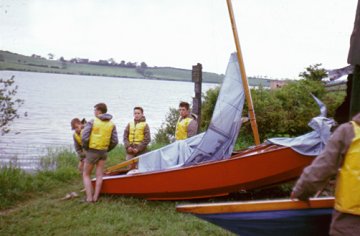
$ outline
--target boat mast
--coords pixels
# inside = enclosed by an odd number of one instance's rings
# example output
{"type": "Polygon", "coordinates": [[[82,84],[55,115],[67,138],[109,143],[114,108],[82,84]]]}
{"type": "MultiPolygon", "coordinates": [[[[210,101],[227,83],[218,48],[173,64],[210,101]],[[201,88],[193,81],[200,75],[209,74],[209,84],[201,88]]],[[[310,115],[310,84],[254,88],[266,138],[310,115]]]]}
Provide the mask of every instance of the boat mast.
{"type": "Polygon", "coordinates": [[[255,142],[256,146],[260,144],[260,139],[259,137],[257,124],[254,110],[250,91],[245,70],[244,62],[243,59],[239,40],[237,30],[236,23],[234,18],[234,14],[231,0],[227,0],[227,2],[232,28],[233,33],[236,46],[238,62],[239,63],[240,71],[244,88],[245,91],[245,95],[247,102],[251,125],[255,142]]]}

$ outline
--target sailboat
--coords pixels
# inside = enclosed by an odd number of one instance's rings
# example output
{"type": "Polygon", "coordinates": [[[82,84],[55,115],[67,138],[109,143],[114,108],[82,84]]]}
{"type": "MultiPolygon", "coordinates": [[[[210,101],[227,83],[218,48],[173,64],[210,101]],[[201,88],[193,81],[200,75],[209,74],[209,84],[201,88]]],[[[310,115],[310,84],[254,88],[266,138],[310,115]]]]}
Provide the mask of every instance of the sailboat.
{"type": "MultiPolygon", "coordinates": [[[[319,131],[314,131],[307,137],[315,137],[310,144],[305,145],[301,144],[294,147],[283,142],[279,145],[275,142],[260,143],[250,92],[247,81],[239,43],[237,39],[236,25],[233,16],[232,8],[228,4],[236,44],[237,52],[231,55],[224,79],[209,127],[206,132],[182,141],[178,141],[162,148],[142,155],[134,159],[119,164],[107,169],[108,176],[104,176],[101,193],[138,197],[154,200],[175,200],[192,199],[221,196],[234,192],[264,187],[292,180],[298,177],[304,168],[312,162],[314,156],[318,155],[327,139],[320,136],[325,132],[319,131]],[[241,124],[242,111],[245,97],[248,103],[249,113],[256,146],[240,151],[233,151],[235,143],[241,124]],[[138,161],[138,173],[116,175],[121,168],[138,161]]],[[[318,126],[329,130],[326,119],[320,118],[315,122],[318,126]]]]}

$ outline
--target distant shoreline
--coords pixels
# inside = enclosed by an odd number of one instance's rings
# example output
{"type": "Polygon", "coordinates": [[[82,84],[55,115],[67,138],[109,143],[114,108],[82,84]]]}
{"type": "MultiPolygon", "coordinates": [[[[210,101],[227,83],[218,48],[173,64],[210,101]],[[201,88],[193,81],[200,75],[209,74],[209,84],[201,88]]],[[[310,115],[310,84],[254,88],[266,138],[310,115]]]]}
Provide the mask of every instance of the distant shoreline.
{"type": "MultiPolygon", "coordinates": [[[[52,74],[73,75],[85,76],[104,77],[115,78],[134,79],[147,80],[164,81],[168,81],[185,82],[189,82],[193,83],[192,81],[186,80],[177,80],[162,78],[156,78],[140,77],[136,77],[118,76],[105,75],[91,74],[84,74],[66,73],[49,72],[33,71],[27,70],[23,70],[5,69],[6,70],[1,69],[0,71],[5,71],[12,72],[10,71],[19,72],[28,72],[33,73],[52,74]]],[[[203,81],[203,83],[215,84],[219,84],[219,82],[213,82],[203,81]]]]}
{"type": "MultiPolygon", "coordinates": [[[[128,66],[112,65],[107,62],[103,64],[92,62],[72,62],[64,60],[50,60],[36,56],[27,56],[6,51],[0,51],[0,70],[31,72],[44,73],[67,74],[75,75],[98,76],[124,78],[143,79],[156,80],[179,81],[192,82],[192,71],[190,70],[170,67],[156,67],[138,66],[134,65],[128,66]]],[[[203,82],[208,83],[221,83],[225,75],[220,75],[215,73],[203,72],[203,82]]]]}
{"type": "MultiPolygon", "coordinates": [[[[149,67],[144,63],[137,65],[136,63],[118,64],[111,64],[110,62],[103,60],[96,62],[88,61],[88,59],[78,59],[75,63],[73,60],[67,61],[61,57],[59,60],[49,60],[34,54],[33,56],[28,56],[0,50],[0,70],[44,73],[65,74],[73,75],[96,76],[122,78],[141,79],[154,80],[175,81],[192,82],[192,70],[170,67],[149,67]]],[[[210,72],[206,72],[202,71],[202,83],[208,83],[219,84],[223,81],[224,75],[210,72]]],[[[269,89],[272,80],[267,78],[252,77],[248,77],[249,85],[255,87],[261,86],[269,89]]]]}

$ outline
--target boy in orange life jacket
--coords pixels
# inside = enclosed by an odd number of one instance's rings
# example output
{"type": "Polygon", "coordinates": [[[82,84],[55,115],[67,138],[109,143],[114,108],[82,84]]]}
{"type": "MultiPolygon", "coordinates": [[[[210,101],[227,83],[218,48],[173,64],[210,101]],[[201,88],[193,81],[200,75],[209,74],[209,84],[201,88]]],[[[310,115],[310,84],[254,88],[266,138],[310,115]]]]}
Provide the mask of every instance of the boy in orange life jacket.
{"type": "Polygon", "coordinates": [[[197,134],[197,131],[198,125],[196,120],[196,116],[190,114],[190,107],[189,103],[185,102],[180,102],[179,107],[179,114],[180,116],[178,121],[176,125],[175,138],[177,140],[183,140],[193,136],[197,134]]]}
{"type": "MultiPolygon", "coordinates": [[[[134,119],[133,121],[129,122],[124,131],[123,140],[127,155],[126,156],[126,160],[129,160],[145,152],[147,146],[151,140],[150,130],[148,124],[146,123],[146,119],[143,113],[143,107],[134,107],[133,111],[134,119]]],[[[132,169],[136,168],[136,164],[132,164],[130,168],[132,169]]]]}
{"type": "Polygon", "coordinates": [[[360,229],[360,139],[360,113],[353,117],[352,121],[341,125],[335,130],[321,154],[313,161],[311,165],[305,168],[301,176],[294,187],[291,195],[291,199],[298,198],[301,200],[306,200],[315,193],[326,185],[327,181],[333,176],[337,175],[337,180],[335,194],[335,208],[333,213],[330,231],[330,236],[341,235],[352,236],[359,235],[360,229]]]}
{"type": "Polygon", "coordinates": [[[86,151],[85,166],[84,164],[83,179],[84,185],[86,192],[86,202],[96,202],[99,196],[103,180],[103,171],[108,152],[115,148],[118,143],[118,139],[117,134],[116,127],[112,121],[112,115],[106,113],[107,111],[107,106],[103,103],[99,103],[94,106],[95,119],[87,122],[83,130],[82,135],[82,140],[83,146],[86,151]],[[96,165],[96,182],[94,194],[93,191],[90,175],[95,165],[96,165]]]}
{"type": "Polygon", "coordinates": [[[85,157],[85,151],[84,151],[81,139],[82,133],[82,129],[84,128],[84,124],[81,122],[79,118],[75,118],[71,120],[71,126],[72,130],[74,130],[73,138],[75,150],[79,158],[78,168],[81,173],[83,172],[84,161],[85,157]]]}

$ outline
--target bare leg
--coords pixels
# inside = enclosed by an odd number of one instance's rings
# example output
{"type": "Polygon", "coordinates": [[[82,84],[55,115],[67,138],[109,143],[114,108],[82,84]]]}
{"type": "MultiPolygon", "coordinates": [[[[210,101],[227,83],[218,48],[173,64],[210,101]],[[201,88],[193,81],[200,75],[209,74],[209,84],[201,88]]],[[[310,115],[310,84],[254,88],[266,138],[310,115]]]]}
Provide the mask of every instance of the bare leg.
{"type": "Polygon", "coordinates": [[[96,181],[95,192],[93,196],[93,201],[95,202],[97,201],[101,190],[103,179],[103,174],[104,170],[105,160],[101,160],[97,163],[96,168],[96,181]]]}
{"type": "Polygon", "coordinates": [[[91,182],[91,173],[93,169],[94,165],[89,163],[85,162],[83,173],[83,181],[86,192],[86,201],[88,202],[92,202],[93,200],[92,194],[93,190],[91,182]]]}
{"type": "Polygon", "coordinates": [[[78,165],[78,169],[80,173],[83,173],[84,165],[84,160],[80,160],[82,161],[79,161],[78,165]]]}

